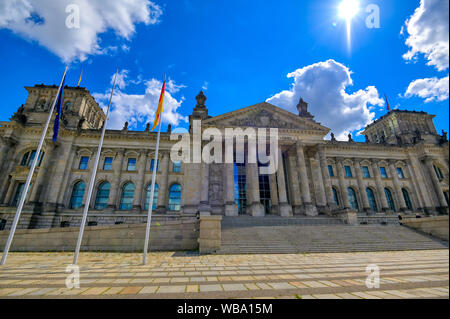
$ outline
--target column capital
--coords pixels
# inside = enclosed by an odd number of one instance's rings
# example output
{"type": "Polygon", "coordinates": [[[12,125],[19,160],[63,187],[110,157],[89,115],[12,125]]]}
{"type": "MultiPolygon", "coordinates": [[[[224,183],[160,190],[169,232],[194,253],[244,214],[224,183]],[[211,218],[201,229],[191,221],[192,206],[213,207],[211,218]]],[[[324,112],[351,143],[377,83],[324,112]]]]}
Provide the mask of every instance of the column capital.
{"type": "Polygon", "coordinates": [[[433,164],[433,163],[435,159],[433,156],[428,155],[424,156],[421,160],[422,160],[427,164],[433,164]]]}

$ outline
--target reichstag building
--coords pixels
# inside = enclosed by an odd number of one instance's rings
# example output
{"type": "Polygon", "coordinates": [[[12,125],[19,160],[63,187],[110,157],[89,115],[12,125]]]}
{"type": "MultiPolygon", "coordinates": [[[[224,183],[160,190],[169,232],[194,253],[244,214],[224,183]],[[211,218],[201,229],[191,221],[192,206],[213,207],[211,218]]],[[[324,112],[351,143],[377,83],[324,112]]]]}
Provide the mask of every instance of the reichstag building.
{"type": "Polygon", "coordinates": [[[52,102],[57,92],[57,86],[37,85],[26,88],[29,97],[9,121],[0,123],[0,216],[0,230],[10,228],[33,158],[40,156],[19,224],[21,229],[79,226],[84,205],[90,205],[88,221],[90,226],[146,222],[148,205],[153,205],[155,216],[161,218],[191,218],[199,212],[229,216],[248,215],[258,217],[267,215],[294,216],[333,216],[343,210],[351,210],[362,216],[377,216],[403,214],[448,214],[449,186],[449,152],[447,133],[438,134],[433,123],[434,116],[424,112],[393,110],[367,126],[364,131],[365,142],[355,142],[350,135],[347,141],[337,141],[332,133],[330,140],[324,138],[331,130],[315,121],[305,101],[299,100],[297,115],[265,102],[216,116],[209,116],[205,96],[202,92],[196,97],[196,105],[189,116],[191,131],[193,120],[201,120],[202,130],[212,126],[219,129],[244,127],[263,128],[278,128],[279,159],[277,173],[267,175],[259,174],[258,164],[234,163],[194,163],[172,162],[169,151],[176,142],[170,139],[171,127],[161,134],[161,146],[157,166],[155,199],[150,203],[150,188],[157,133],[148,131],[131,131],[126,123],[122,130],[107,130],[91,203],[86,203],[87,187],[91,173],[105,115],[88,90],[78,87],[66,87],[64,91],[63,114],[59,140],[53,143],[49,132],[40,155],[35,152],[52,102]]]}

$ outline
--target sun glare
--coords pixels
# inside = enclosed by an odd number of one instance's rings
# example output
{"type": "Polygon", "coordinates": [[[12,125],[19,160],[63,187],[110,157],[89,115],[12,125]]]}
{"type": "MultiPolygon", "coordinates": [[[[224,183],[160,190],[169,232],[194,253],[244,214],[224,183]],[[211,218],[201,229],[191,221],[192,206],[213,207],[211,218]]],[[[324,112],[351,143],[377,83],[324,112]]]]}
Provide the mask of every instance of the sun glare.
{"type": "Polygon", "coordinates": [[[357,0],[343,0],[339,6],[339,16],[347,20],[351,20],[359,11],[359,1],[357,0]]]}
{"type": "Polygon", "coordinates": [[[357,0],[343,0],[340,4],[338,9],[339,11],[339,16],[344,19],[346,20],[347,34],[347,42],[349,51],[350,51],[351,45],[351,22],[352,18],[356,16],[358,14],[359,10],[359,1],[357,0]]]}

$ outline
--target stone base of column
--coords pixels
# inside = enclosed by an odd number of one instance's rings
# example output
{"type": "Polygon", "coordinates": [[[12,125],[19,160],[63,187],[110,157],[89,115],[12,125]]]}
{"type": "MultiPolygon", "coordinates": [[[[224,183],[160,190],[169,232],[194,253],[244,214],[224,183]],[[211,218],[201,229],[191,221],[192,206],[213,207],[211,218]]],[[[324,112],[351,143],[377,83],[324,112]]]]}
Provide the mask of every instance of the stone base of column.
{"type": "Polygon", "coordinates": [[[328,206],[317,206],[317,208],[319,215],[329,215],[331,214],[330,210],[328,206]]]}
{"type": "Polygon", "coordinates": [[[424,207],[423,210],[426,215],[436,215],[436,212],[434,208],[432,207],[424,207]]]}
{"type": "Polygon", "coordinates": [[[183,213],[190,214],[195,214],[199,212],[199,206],[195,205],[183,205],[181,209],[182,214],[183,213]]]}
{"type": "Polygon", "coordinates": [[[157,206],[156,212],[159,214],[163,214],[167,212],[167,208],[164,206],[157,206]]]}
{"type": "Polygon", "coordinates": [[[211,207],[208,203],[202,202],[201,202],[199,206],[199,207],[198,211],[199,209],[200,214],[203,213],[211,213],[211,207]]]}
{"type": "Polygon", "coordinates": [[[255,217],[264,217],[265,215],[264,206],[259,202],[255,202],[253,203],[247,207],[247,213],[252,216],[255,217]]]}
{"type": "Polygon", "coordinates": [[[225,216],[238,216],[238,206],[234,203],[229,203],[225,204],[225,216]]]}
{"type": "Polygon", "coordinates": [[[293,216],[292,207],[287,203],[280,203],[279,208],[279,215],[283,217],[288,217],[293,216]]]}
{"type": "Polygon", "coordinates": [[[270,214],[273,215],[278,215],[279,213],[278,205],[272,205],[270,214]]]}
{"type": "Polygon", "coordinates": [[[295,215],[299,215],[303,214],[302,206],[300,205],[294,205],[293,208],[293,214],[295,215]]]}
{"type": "Polygon", "coordinates": [[[356,225],[360,224],[358,222],[357,213],[355,210],[346,208],[338,212],[337,216],[347,224],[352,225],[356,225]]]}
{"type": "Polygon", "coordinates": [[[303,214],[307,216],[318,216],[318,214],[317,207],[313,205],[310,203],[305,203],[302,208],[303,210],[303,214]]]}

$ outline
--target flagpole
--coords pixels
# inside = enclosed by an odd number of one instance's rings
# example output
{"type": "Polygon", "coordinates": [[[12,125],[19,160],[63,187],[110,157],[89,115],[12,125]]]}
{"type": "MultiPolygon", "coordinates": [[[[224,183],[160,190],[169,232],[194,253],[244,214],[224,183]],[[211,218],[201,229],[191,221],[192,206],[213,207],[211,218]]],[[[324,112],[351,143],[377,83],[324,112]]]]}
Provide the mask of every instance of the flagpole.
{"type": "Polygon", "coordinates": [[[0,265],[4,265],[6,261],[7,257],[16,229],[25,201],[31,182],[41,151],[45,138],[49,125],[54,110],[68,69],[68,64],[65,69],[64,73],[55,98],[53,102],[52,106],[49,112],[48,118],[43,131],[41,135],[40,141],[33,160],[26,182],[23,190],[21,196],[20,200],[10,231],[9,236],[4,249],[2,259],[0,265]]]}
{"type": "MultiPolygon", "coordinates": [[[[145,240],[143,256],[143,265],[146,265],[147,259],[148,250],[150,233],[151,222],[153,206],[154,192],[155,188],[156,176],[156,172],[158,164],[158,156],[160,140],[160,136],[162,120],[162,112],[160,113],[159,124],[155,153],[153,169],[152,176],[151,193],[150,194],[148,214],[146,229],[146,233],[145,240]]],[[[166,73],[164,79],[164,84],[166,80],[166,73]]]]}
{"type": "Polygon", "coordinates": [[[97,171],[105,134],[113,96],[117,78],[118,70],[117,69],[115,76],[113,86],[111,93],[108,107],[105,120],[103,126],[100,140],[95,161],[90,180],[88,192],[84,207],[83,215],[82,220],[80,227],[76,248],[74,256],[73,264],[76,266],[81,246],[86,222],[89,208],[94,186],[97,171]]]}

